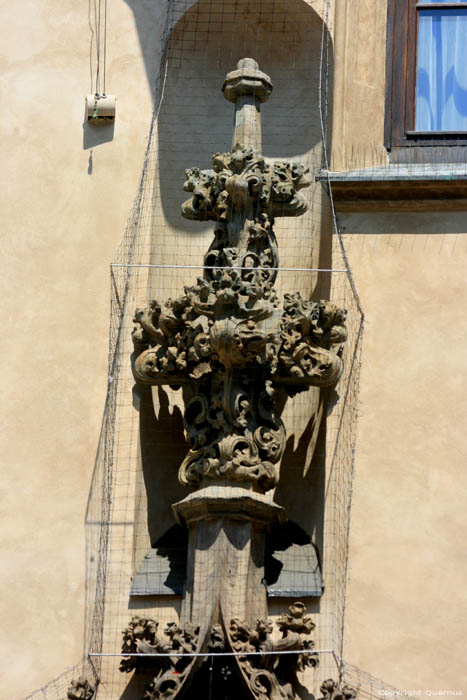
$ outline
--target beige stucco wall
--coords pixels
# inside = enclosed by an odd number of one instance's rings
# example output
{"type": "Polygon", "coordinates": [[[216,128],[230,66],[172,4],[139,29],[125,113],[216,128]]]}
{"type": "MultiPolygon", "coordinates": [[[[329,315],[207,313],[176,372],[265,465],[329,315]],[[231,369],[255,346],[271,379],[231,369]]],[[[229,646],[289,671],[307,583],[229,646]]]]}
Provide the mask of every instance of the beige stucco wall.
{"type": "Polygon", "coordinates": [[[122,234],[140,174],[152,108],[151,85],[158,60],[157,50],[164,3],[111,2],[108,9],[107,91],[117,94],[117,118],[112,140],[87,149],[82,146],[110,137],[109,129],[83,132],[84,98],[90,90],[90,31],[88,23],[88,2],[69,0],[26,0],[20,3],[2,2],[2,118],[1,122],[3,215],[2,222],[2,429],[1,434],[2,488],[2,551],[0,616],[4,627],[0,651],[4,697],[22,698],[81,659],[84,609],[84,515],[105,398],[109,308],[109,262],[122,234]]]}
{"type": "Polygon", "coordinates": [[[464,310],[467,291],[465,273],[467,246],[464,214],[349,214],[342,217],[350,260],[367,317],[362,359],[361,394],[350,545],[348,597],[344,653],[346,660],[402,689],[429,690],[451,690],[467,692],[467,677],[465,667],[465,626],[467,611],[464,589],[467,574],[465,505],[467,494],[465,428],[467,417],[467,318],[464,310]]]}
{"type": "MultiPolygon", "coordinates": [[[[2,267],[3,299],[3,409],[1,450],[3,464],[1,614],[5,630],[0,651],[5,690],[18,699],[45,683],[81,658],[84,605],[84,514],[106,390],[109,279],[108,264],[121,236],[139,178],[151,113],[151,86],[158,62],[158,41],[165,4],[162,0],[109,2],[108,70],[107,89],[117,95],[117,118],[112,140],[108,129],[97,136],[83,128],[84,95],[90,91],[88,2],[32,0],[16,5],[2,1],[3,67],[3,190],[5,197],[2,267]]],[[[465,255],[463,215],[361,215],[343,218],[355,278],[367,316],[362,375],[362,393],[352,521],[345,657],[365,670],[403,688],[467,689],[461,654],[466,609],[460,595],[467,565],[461,554],[466,534],[463,427],[465,420],[465,255]]],[[[386,2],[382,0],[336,0],[334,166],[382,161],[386,2]]]]}
{"type": "MultiPolygon", "coordinates": [[[[349,574],[344,659],[404,690],[427,691],[467,691],[465,664],[465,628],[467,612],[463,590],[467,574],[465,501],[467,489],[465,435],[467,416],[467,319],[465,315],[467,239],[465,213],[380,213],[338,214],[366,319],[362,361],[361,392],[350,542],[349,574]]],[[[382,0],[337,0],[335,47],[335,97],[332,168],[337,170],[383,164],[388,159],[382,147],[384,124],[386,2],[382,0]]]]}

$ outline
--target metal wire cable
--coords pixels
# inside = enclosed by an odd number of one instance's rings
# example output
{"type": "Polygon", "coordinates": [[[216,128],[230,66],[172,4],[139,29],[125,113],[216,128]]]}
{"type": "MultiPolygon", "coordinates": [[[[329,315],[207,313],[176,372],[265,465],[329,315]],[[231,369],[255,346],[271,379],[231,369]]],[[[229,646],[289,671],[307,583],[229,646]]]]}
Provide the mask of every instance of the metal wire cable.
{"type": "Polygon", "coordinates": [[[98,6],[99,10],[97,10],[96,0],[94,0],[94,10],[96,33],[96,68],[95,91],[96,94],[100,94],[100,47],[101,41],[100,30],[101,18],[100,20],[101,10],[101,0],[99,0],[98,6]]]}
{"type": "Polygon", "coordinates": [[[96,63],[95,86],[95,95],[106,95],[106,64],[107,42],[107,0],[104,0],[103,17],[103,28],[102,25],[102,0],[94,1],[94,16],[95,32],[91,26],[91,31],[96,38],[96,63]],[[101,73],[101,52],[102,54],[102,76],[101,73]],[[103,91],[101,93],[101,76],[102,82],[103,91]]]}
{"type": "Polygon", "coordinates": [[[104,0],[104,45],[103,49],[104,53],[103,64],[103,94],[106,95],[106,59],[107,37],[107,0],[104,0]]]}

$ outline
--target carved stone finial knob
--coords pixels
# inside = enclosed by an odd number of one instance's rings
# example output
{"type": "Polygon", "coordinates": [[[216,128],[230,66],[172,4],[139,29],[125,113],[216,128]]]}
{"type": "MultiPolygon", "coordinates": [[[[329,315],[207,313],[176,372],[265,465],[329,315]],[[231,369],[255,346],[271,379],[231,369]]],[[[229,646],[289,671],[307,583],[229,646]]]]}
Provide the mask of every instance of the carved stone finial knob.
{"type": "Polygon", "coordinates": [[[253,58],[244,58],[237,62],[237,69],[228,73],[225,80],[222,88],[225,98],[231,102],[235,103],[239,97],[244,97],[248,95],[252,95],[261,103],[266,102],[271,94],[273,87],[270,77],[259,69],[258,63],[253,58]]]}
{"type": "Polygon", "coordinates": [[[254,59],[246,57],[247,58],[240,59],[237,63],[237,69],[244,69],[242,68],[249,69],[257,70],[259,69],[259,65],[254,59]]]}

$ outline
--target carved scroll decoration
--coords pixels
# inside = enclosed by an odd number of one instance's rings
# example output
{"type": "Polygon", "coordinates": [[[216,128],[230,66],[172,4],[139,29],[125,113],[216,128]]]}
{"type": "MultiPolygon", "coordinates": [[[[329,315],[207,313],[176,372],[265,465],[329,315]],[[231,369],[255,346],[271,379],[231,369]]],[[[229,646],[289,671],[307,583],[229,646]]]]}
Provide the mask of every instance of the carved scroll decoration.
{"type": "Polygon", "coordinates": [[[357,691],[353,688],[346,685],[342,686],[332,679],[325,680],[320,687],[321,697],[317,700],[355,700],[357,697],[357,691]]]}
{"type": "Polygon", "coordinates": [[[297,602],[289,607],[289,613],[278,618],[276,624],[282,633],[282,638],[278,640],[271,639],[272,625],[269,621],[257,620],[254,627],[235,619],[231,621],[229,633],[233,650],[241,654],[237,659],[240,669],[252,695],[259,700],[295,700],[296,696],[295,690],[298,684],[297,671],[302,671],[308,666],[313,668],[319,664],[318,654],[310,653],[314,645],[310,635],[315,626],[310,616],[305,614],[306,608],[303,603],[297,602]],[[284,651],[306,651],[302,654],[279,654],[284,651]],[[263,656],[253,656],[248,654],[261,651],[269,653],[263,656]]]}
{"type": "MultiPolygon", "coordinates": [[[[297,683],[297,672],[302,671],[307,667],[316,667],[319,662],[317,654],[311,651],[314,645],[310,635],[315,626],[303,603],[297,602],[289,607],[288,613],[279,617],[276,624],[283,636],[278,640],[271,638],[272,624],[266,620],[256,620],[254,626],[238,619],[231,620],[228,628],[225,632],[220,624],[213,625],[204,650],[209,655],[229,650],[233,651],[241,673],[254,698],[261,700],[294,700],[297,683]],[[295,651],[304,653],[281,655],[282,651],[295,651]]],[[[169,700],[176,696],[187,678],[199,651],[199,627],[188,623],[181,627],[174,623],[169,623],[161,634],[159,630],[159,623],[151,618],[134,616],[123,632],[122,659],[120,666],[122,672],[150,673],[154,677],[145,690],[142,700],[169,700]],[[125,657],[125,653],[140,655],[125,657]],[[160,654],[164,656],[147,656],[151,654],[160,654]]]]}
{"type": "Polygon", "coordinates": [[[186,402],[184,421],[191,448],[180,468],[179,477],[183,484],[195,486],[212,479],[249,483],[264,493],[277,483],[279,462],[285,446],[285,429],[278,412],[280,389],[290,396],[311,386],[330,386],[336,383],[343,369],[339,348],[346,338],[345,311],[326,301],[319,302],[302,300],[299,293],[285,295],[283,310],[273,286],[279,261],[273,226],[274,216],[300,216],[306,209],[306,202],[298,190],[309,185],[304,166],[288,163],[266,164],[263,158],[237,144],[231,153],[217,154],[213,157],[213,171],[188,170],[184,188],[194,194],[182,207],[183,216],[193,219],[212,219],[216,221],[215,237],[205,257],[204,277],[185,289],[184,295],[163,304],[153,300],[146,308],[136,310],[133,338],[135,346],[134,372],[138,381],[149,384],[191,385],[191,395],[186,402]]]}
{"type": "Polygon", "coordinates": [[[120,665],[120,670],[127,673],[135,670],[139,673],[150,672],[153,677],[144,694],[143,700],[155,700],[161,698],[168,700],[176,696],[187,677],[194,661],[194,657],[183,655],[195,653],[198,649],[199,635],[199,626],[188,623],[181,627],[174,623],[169,623],[161,634],[159,630],[159,623],[151,618],[142,618],[135,615],[123,632],[122,654],[138,654],[142,656],[131,656],[123,658],[120,665]],[[146,657],[147,654],[162,654],[167,656],[146,657]]]}
{"type": "MultiPolygon", "coordinates": [[[[179,297],[162,302],[155,300],[135,312],[133,373],[141,384],[183,387],[184,425],[190,448],[179,469],[179,479],[184,485],[203,488],[214,482],[222,486],[242,486],[262,494],[277,485],[279,464],[285,447],[286,431],[280,415],[288,396],[316,387],[332,387],[342,374],[342,344],[346,341],[345,310],[326,300],[303,300],[298,292],[286,294],[282,303],[274,288],[279,266],[279,253],[273,225],[278,216],[301,216],[308,207],[300,190],[310,185],[307,168],[292,162],[267,162],[261,155],[259,103],[266,101],[273,85],[252,59],[243,59],[224,81],[224,95],[236,104],[235,137],[245,133],[245,142],[234,144],[231,152],[214,154],[211,170],[187,169],[184,189],[192,195],[182,206],[182,215],[189,220],[214,220],[214,238],[204,258],[203,275],[179,297]]],[[[156,620],[134,617],[124,632],[123,654],[139,654],[123,658],[121,671],[150,672],[153,678],[144,695],[144,700],[171,700],[188,685],[195,670],[203,663],[203,655],[232,650],[236,655],[223,666],[226,676],[236,668],[249,697],[258,700],[296,700],[298,687],[297,672],[319,663],[310,634],[314,627],[303,603],[297,602],[276,623],[283,637],[275,639],[268,619],[252,621],[246,595],[240,602],[241,618],[231,619],[229,601],[221,598],[205,604],[210,622],[196,619],[179,626],[172,622],[161,634],[156,620]]],[[[224,505],[229,498],[227,489],[213,510],[211,501],[204,500],[206,518],[218,519],[220,502],[224,521],[239,517],[224,505]]],[[[248,495],[255,507],[241,515],[255,522],[259,501],[269,520],[279,506],[248,495]]],[[[230,541],[232,560],[248,567],[249,548],[236,549],[230,541]]],[[[209,585],[205,570],[195,569],[196,591],[209,585]]],[[[195,518],[190,529],[193,552],[197,547],[195,518]]]]}
{"type": "Polygon", "coordinates": [[[76,680],[72,681],[67,691],[67,700],[93,700],[95,693],[95,688],[85,677],[81,677],[76,680]]]}

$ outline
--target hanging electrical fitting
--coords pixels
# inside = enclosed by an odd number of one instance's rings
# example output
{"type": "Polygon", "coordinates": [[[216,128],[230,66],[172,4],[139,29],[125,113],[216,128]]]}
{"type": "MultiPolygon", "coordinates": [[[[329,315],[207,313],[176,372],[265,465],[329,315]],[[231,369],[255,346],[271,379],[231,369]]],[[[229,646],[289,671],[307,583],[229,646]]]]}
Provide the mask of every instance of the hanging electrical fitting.
{"type": "Polygon", "coordinates": [[[94,36],[96,45],[96,70],[94,80],[94,85],[90,85],[92,90],[94,87],[94,93],[86,96],[86,114],[88,122],[97,123],[112,121],[115,119],[116,109],[116,99],[114,95],[108,95],[106,92],[106,57],[107,35],[107,0],[93,0],[94,18],[94,24],[95,30],[92,29],[91,50],[94,36]],[[102,3],[104,6],[104,19],[102,28],[102,3]],[[101,53],[102,55],[102,76],[101,73],[101,53]],[[102,91],[101,88],[101,77],[102,79],[102,91]]]}
{"type": "Polygon", "coordinates": [[[108,95],[104,93],[97,93],[86,96],[86,108],[87,120],[90,122],[99,122],[113,120],[115,119],[116,107],[116,99],[114,95],[108,95]]]}

